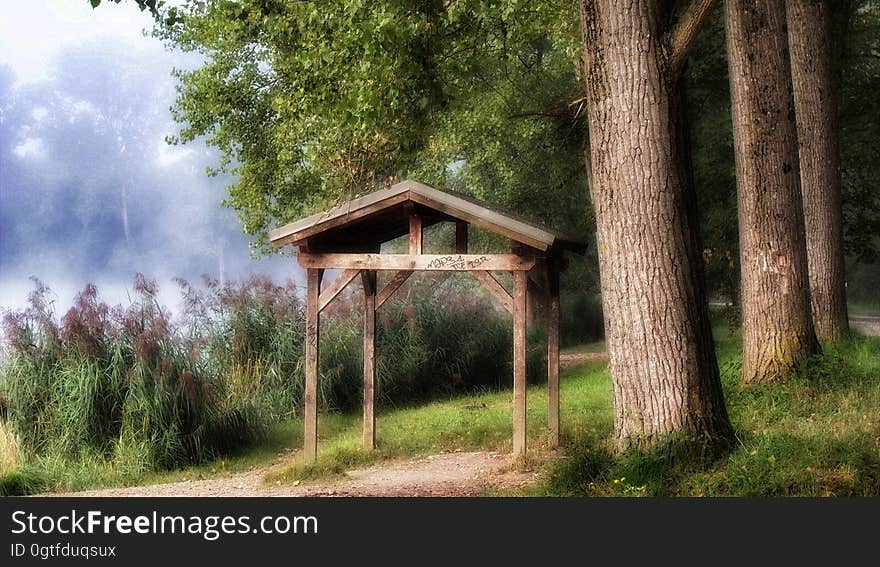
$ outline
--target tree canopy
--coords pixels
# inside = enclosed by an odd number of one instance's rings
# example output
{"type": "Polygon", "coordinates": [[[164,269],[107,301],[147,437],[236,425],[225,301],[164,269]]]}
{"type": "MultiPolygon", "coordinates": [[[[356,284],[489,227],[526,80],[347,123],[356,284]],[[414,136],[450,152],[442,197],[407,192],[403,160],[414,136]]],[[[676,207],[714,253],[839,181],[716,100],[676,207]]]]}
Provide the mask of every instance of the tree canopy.
{"type": "MultiPolygon", "coordinates": [[[[345,0],[331,4],[269,0],[190,1],[164,8],[155,33],[174,47],[201,54],[205,63],[197,69],[177,71],[180,92],[172,113],[182,129],[171,141],[182,144],[202,136],[222,154],[213,171],[235,174],[225,203],[237,211],[246,233],[257,236],[257,246],[266,252],[266,229],[405,177],[414,177],[504,205],[585,238],[593,229],[584,163],[585,111],[578,68],[580,41],[574,0],[488,2],[484,1],[345,0]]],[[[684,89],[693,166],[710,291],[737,301],[739,269],[730,106],[721,10],[714,10],[686,65],[684,89]]],[[[876,258],[880,201],[872,137],[880,122],[880,108],[875,103],[879,7],[875,0],[854,0],[835,5],[834,45],[839,69],[845,232],[848,257],[866,262],[876,258]]],[[[672,18],[682,3],[666,1],[661,12],[672,18]]]]}
{"type": "Polygon", "coordinates": [[[189,2],[168,11],[158,34],[179,48],[203,53],[207,62],[199,69],[178,72],[181,89],[174,116],[183,126],[174,142],[186,142],[202,135],[223,153],[217,171],[229,169],[238,175],[238,182],[230,188],[228,203],[239,212],[247,233],[260,235],[275,222],[290,219],[405,176],[417,176],[429,182],[468,188],[471,193],[519,208],[533,207],[545,221],[555,212],[568,212],[568,229],[584,226],[581,212],[586,202],[582,156],[583,130],[576,106],[568,106],[578,94],[574,63],[578,40],[573,2],[564,0],[535,3],[516,1],[500,4],[476,0],[451,3],[438,2],[349,0],[328,6],[316,2],[249,1],[189,2]],[[552,197],[534,192],[535,186],[552,190],[552,197]]]}

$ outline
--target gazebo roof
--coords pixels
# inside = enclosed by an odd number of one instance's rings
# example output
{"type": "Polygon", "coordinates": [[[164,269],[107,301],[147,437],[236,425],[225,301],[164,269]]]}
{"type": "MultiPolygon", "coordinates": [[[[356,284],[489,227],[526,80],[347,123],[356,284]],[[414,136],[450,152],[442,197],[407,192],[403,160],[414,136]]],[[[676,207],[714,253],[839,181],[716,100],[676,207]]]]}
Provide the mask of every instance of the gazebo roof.
{"type": "Polygon", "coordinates": [[[510,213],[475,199],[447,191],[442,191],[413,180],[406,180],[388,188],[376,191],[341,204],[327,211],[315,214],[269,231],[269,239],[273,246],[280,247],[289,244],[317,243],[324,248],[336,250],[350,250],[367,249],[407,234],[409,230],[409,216],[412,209],[418,210],[424,226],[446,221],[463,221],[505,236],[543,252],[551,248],[566,248],[581,253],[586,249],[586,244],[535,223],[527,222],[510,213]]]}

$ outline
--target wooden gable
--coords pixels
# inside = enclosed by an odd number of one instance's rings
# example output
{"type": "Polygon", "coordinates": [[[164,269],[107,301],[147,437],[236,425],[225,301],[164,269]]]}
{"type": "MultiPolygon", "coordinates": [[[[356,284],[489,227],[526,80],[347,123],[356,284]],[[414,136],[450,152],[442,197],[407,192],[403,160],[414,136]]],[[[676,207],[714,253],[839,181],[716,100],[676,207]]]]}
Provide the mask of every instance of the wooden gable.
{"type": "Polygon", "coordinates": [[[330,210],[313,215],[270,231],[269,240],[276,247],[292,244],[300,245],[308,241],[317,248],[328,251],[367,251],[408,233],[411,214],[414,210],[422,218],[422,227],[446,221],[463,221],[504,236],[535,249],[545,251],[553,247],[564,248],[583,253],[586,245],[542,226],[519,219],[514,215],[468,197],[434,188],[416,181],[408,180],[396,184],[389,188],[373,192],[337,206],[330,210]]]}

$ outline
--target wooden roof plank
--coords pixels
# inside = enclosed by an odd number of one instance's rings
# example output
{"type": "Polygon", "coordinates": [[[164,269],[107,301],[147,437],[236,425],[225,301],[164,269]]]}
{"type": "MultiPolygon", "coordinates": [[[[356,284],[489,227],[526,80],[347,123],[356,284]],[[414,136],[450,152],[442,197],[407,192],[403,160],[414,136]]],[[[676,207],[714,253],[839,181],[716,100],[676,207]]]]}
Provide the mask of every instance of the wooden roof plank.
{"type": "Polygon", "coordinates": [[[586,248],[583,244],[564,237],[540,226],[523,221],[490,206],[462,196],[442,191],[413,180],[406,180],[386,189],[379,190],[342,204],[327,211],[316,214],[275,229],[269,232],[269,240],[275,247],[300,243],[313,236],[343,229],[348,225],[360,221],[360,231],[367,218],[409,201],[430,209],[450,218],[461,220],[502,235],[541,251],[545,251],[558,242],[577,250],[586,248]]]}
{"type": "Polygon", "coordinates": [[[503,235],[543,251],[553,244],[555,236],[490,210],[456,197],[433,190],[452,199],[437,199],[435,195],[420,191],[411,191],[411,199],[420,204],[434,208],[455,217],[480,227],[503,235]]]}
{"type": "Polygon", "coordinates": [[[363,218],[386,208],[410,200],[407,191],[393,188],[383,189],[345,203],[327,211],[316,214],[272,230],[268,233],[269,239],[273,245],[277,247],[300,241],[313,235],[363,218]]]}

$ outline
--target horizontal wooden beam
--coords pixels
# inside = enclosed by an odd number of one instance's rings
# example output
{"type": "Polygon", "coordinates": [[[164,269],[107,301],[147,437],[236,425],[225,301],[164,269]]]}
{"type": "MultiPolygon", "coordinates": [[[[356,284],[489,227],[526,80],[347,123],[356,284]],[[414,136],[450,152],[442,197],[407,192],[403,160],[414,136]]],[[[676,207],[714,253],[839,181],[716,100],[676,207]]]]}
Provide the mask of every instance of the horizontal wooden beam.
{"type": "Polygon", "coordinates": [[[325,290],[321,292],[318,301],[318,312],[323,311],[328,304],[359,274],[359,270],[355,269],[347,269],[337,276],[337,277],[325,290]]]}
{"type": "Polygon", "coordinates": [[[513,301],[512,297],[496,278],[490,272],[484,271],[473,271],[472,274],[482,285],[488,292],[496,298],[509,313],[513,314],[513,301]]]}
{"type": "Polygon", "coordinates": [[[336,254],[300,253],[297,257],[300,265],[305,268],[389,270],[460,271],[527,271],[533,267],[536,260],[532,257],[519,256],[514,254],[462,254],[442,255],[420,254],[336,254]]]}
{"type": "Polygon", "coordinates": [[[379,309],[393,294],[411,275],[412,271],[405,270],[407,271],[399,271],[379,292],[376,297],[375,304],[375,309],[379,309]]]}

